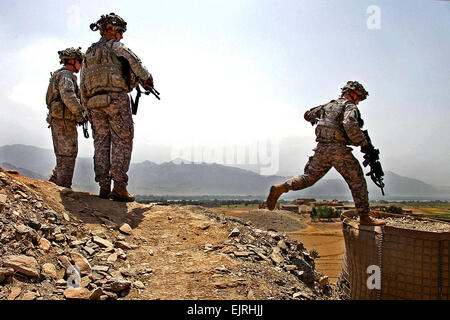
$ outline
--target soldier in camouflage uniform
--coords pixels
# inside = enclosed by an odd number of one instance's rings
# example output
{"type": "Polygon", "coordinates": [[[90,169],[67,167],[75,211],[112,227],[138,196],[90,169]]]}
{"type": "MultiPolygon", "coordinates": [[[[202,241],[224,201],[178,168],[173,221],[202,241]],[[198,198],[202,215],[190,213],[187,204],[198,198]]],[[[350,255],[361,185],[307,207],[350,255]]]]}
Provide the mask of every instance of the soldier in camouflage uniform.
{"type": "Polygon", "coordinates": [[[83,54],[80,49],[69,48],[58,52],[60,59],[60,63],[65,66],[52,73],[46,96],[46,103],[49,110],[47,120],[51,129],[56,160],[56,166],[53,171],[49,180],[60,186],[71,188],[76,158],[78,151],[78,135],[76,125],[84,122],[83,110],[80,101],[80,94],[76,75],[80,70],[83,58],[83,54]]]}
{"type": "Polygon", "coordinates": [[[381,225],[385,223],[369,218],[369,205],[367,185],[363,171],[358,161],[352,154],[352,149],[347,145],[360,146],[362,151],[368,146],[368,142],[363,134],[361,129],[364,123],[357,107],[358,102],[366,99],[368,93],[361,84],[355,81],[349,81],[342,89],[341,97],[326,104],[311,109],[305,113],[304,118],[313,125],[317,124],[315,133],[318,144],[314,150],[315,154],[309,160],[304,169],[304,174],[295,177],[286,181],[282,184],[272,186],[267,201],[268,209],[273,210],[277,200],[282,194],[291,190],[300,190],[311,186],[321,178],[333,167],[342,175],[350,188],[355,205],[356,211],[360,217],[360,223],[364,225],[381,225]]]}
{"type": "Polygon", "coordinates": [[[128,181],[127,173],[130,163],[133,143],[134,129],[128,94],[140,83],[146,89],[153,88],[153,81],[152,76],[133,52],[120,42],[126,29],[127,23],[119,16],[113,13],[103,16],[89,27],[93,31],[100,30],[101,39],[95,43],[87,50],[81,73],[81,94],[83,103],[87,110],[93,133],[95,153],[94,157],[95,179],[100,185],[99,197],[129,202],[134,201],[134,196],[129,194],[126,188],[128,181]],[[111,193],[111,180],[114,180],[114,188],[111,193]]]}

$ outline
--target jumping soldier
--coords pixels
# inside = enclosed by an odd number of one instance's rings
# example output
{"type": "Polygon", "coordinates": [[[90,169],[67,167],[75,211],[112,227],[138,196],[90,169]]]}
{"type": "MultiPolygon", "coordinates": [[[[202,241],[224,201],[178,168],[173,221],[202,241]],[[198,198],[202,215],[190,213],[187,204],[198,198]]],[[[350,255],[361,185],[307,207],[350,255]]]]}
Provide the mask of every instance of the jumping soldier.
{"type": "Polygon", "coordinates": [[[326,104],[311,109],[305,113],[304,118],[313,125],[318,124],[315,131],[318,144],[314,150],[315,154],[309,160],[305,167],[303,175],[297,176],[282,183],[271,187],[267,202],[269,210],[273,210],[277,200],[282,194],[292,190],[300,190],[311,186],[321,178],[333,167],[343,176],[351,191],[357,213],[360,217],[360,224],[373,226],[385,224],[384,222],[373,219],[369,216],[369,203],[367,186],[363,171],[358,161],[352,154],[352,149],[347,145],[360,146],[363,153],[369,144],[361,129],[364,123],[357,107],[358,103],[366,99],[368,93],[361,84],[355,81],[349,81],[342,89],[341,97],[326,104]]]}
{"type": "Polygon", "coordinates": [[[127,23],[118,15],[113,13],[106,15],[102,15],[98,21],[90,25],[92,31],[100,30],[101,39],[95,43],[87,50],[81,73],[81,97],[86,106],[93,133],[95,151],[94,156],[95,181],[99,183],[100,189],[99,198],[111,198],[118,201],[131,202],[135,199],[133,195],[129,194],[126,188],[128,184],[128,173],[133,146],[134,128],[128,95],[139,83],[146,89],[153,89],[153,80],[151,75],[143,65],[138,57],[120,41],[127,29],[127,23]],[[114,187],[111,193],[111,180],[114,180],[114,187]]]}
{"type": "Polygon", "coordinates": [[[70,48],[58,52],[61,63],[63,67],[52,73],[46,96],[46,103],[49,110],[47,121],[51,129],[54,149],[56,157],[56,165],[48,181],[53,182],[60,186],[71,188],[78,148],[78,141],[77,124],[82,124],[85,120],[83,114],[83,109],[80,100],[80,94],[76,75],[80,70],[84,56],[80,49],[70,48]]]}

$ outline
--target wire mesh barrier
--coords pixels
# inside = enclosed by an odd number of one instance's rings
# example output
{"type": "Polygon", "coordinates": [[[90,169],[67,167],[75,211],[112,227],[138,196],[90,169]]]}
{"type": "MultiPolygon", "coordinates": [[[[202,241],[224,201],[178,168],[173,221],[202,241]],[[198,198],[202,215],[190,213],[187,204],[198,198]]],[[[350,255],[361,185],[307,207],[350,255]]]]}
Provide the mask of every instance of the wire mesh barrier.
{"type": "MultiPolygon", "coordinates": [[[[450,300],[450,285],[449,281],[450,265],[450,232],[444,231],[425,231],[401,228],[388,225],[381,227],[373,227],[361,226],[349,216],[342,215],[346,251],[342,263],[338,283],[344,299],[359,300],[395,300],[399,299],[424,300],[450,300]]],[[[380,218],[401,219],[405,216],[379,212],[375,212],[370,215],[380,218]]],[[[425,222],[429,224],[436,220],[408,217],[419,224],[425,222]]],[[[435,221],[441,225],[447,223],[435,221]]]]}

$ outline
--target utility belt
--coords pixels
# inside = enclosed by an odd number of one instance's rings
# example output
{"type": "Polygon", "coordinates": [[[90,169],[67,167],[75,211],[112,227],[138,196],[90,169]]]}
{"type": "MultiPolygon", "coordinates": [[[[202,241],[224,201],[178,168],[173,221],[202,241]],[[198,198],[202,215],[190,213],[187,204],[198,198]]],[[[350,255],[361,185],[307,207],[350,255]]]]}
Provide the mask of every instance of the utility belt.
{"type": "Polygon", "coordinates": [[[110,106],[114,97],[122,94],[126,95],[127,93],[128,92],[122,90],[116,92],[116,91],[105,93],[100,93],[93,96],[87,99],[86,106],[88,110],[104,108],[110,106]]]}

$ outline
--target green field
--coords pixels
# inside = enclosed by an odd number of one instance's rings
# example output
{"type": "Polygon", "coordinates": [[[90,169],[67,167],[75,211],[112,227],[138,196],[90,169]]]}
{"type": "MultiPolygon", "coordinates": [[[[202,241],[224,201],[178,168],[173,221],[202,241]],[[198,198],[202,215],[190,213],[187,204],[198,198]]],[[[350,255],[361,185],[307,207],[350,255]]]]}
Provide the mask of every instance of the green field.
{"type": "Polygon", "coordinates": [[[443,220],[450,221],[450,203],[440,202],[404,202],[400,203],[390,203],[389,205],[401,206],[404,209],[410,209],[416,214],[420,214],[427,218],[439,219],[443,220]]]}

